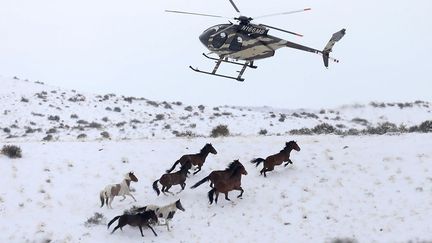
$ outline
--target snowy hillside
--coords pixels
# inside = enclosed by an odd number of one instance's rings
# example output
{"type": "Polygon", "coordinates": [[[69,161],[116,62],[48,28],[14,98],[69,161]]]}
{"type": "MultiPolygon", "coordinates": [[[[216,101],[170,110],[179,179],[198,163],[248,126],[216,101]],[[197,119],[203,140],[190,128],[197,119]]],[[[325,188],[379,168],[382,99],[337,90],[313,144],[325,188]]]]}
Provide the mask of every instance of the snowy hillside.
{"type": "Polygon", "coordinates": [[[311,129],[320,124],[325,123],[330,125],[342,132],[354,129],[360,130],[390,122],[397,127],[408,127],[418,125],[432,117],[432,104],[424,101],[401,103],[372,103],[365,105],[351,105],[330,109],[325,108],[317,110],[297,109],[280,109],[268,107],[234,107],[230,106],[210,107],[202,105],[198,106],[192,106],[178,102],[152,101],[144,98],[126,97],[113,94],[99,95],[83,93],[78,91],[62,89],[28,81],[0,77],[0,141],[10,142],[23,141],[74,141],[78,138],[82,141],[92,141],[107,138],[118,140],[124,139],[159,138],[209,136],[213,128],[221,124],[227,125],[231,134],[247,136],[256,135],[284,135],[296,133],[295,129],[307,128],[311,129]]]}
{"type": "MultiPolygon", "coordinates": [[[[350,105],[329,109],[283,109],[267,107],[193,106],[179,102],[153,101],[144,98],[126,97],[113,94],[90,94],[17,79],[0,77],[0,149],[7,144],[14,144],[22,148],[22,158],[12,159],[0,153],[0,216],[0,242],[184,242],[296,242],[362,242],[431,242],[432,238],[432,149],[432,103],[425,101],[394,103],[373,102],[363,105],[350,105]],[[146,228],[143,239],[137,228],[127,226],[111,235],[105,223],[131,207],[150,204],[165,205],[180,198],[186,211],[175,213],[170,233],[163,227],[156,227],[157,238],[146,228]],[[197,153],[207,143],[212,143],[218,153],[209,155],[201,172],[186,179],[187,189],[174,196],[157,195],[150,186],[183,154],[197,153]],[[217,205],[209,205],[207,195],[210,189],[207,182],[194,190],[189,187],[214,170],[221,170],[236,158],[242,162],[248,173],[242,180],[242,186],[245,191],[242,199],[236,198],[238,191],[230,192],[231,202],[225,201],[221,194],[217,205]],[[139,181],[131,184],[132,193],[138,201],[114,199],[113,209],[100,208],[99,193],[106,185],[121,182],[123,175],[133,170],[139,181]],[[293,165],[277,167],[265,178],[259,174],[262,164],[257,168],[249,162],[252,158],[263,157],[279,152],[286,142],[295,139],[302,150],[290,152],[293,165]],[[224,137],[211,137],[212,130],[219,125],[226,125],[231,135],[224,137]],[[96,213],[103,218],[94,218],[96,213]]],[[[173,186],[172,191],[177,192],[181,187],[173,186]]]]}

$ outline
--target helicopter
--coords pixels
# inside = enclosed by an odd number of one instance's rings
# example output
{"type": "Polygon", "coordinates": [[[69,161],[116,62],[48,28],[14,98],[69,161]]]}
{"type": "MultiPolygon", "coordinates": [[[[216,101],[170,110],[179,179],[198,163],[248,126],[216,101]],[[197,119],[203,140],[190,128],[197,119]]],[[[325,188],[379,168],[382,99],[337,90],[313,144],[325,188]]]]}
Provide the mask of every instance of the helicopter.
{"type": "Polygon", "coordinates": [[[298,10],[264,15],[252,18],[242,15],[239,9],[236,5],[233,0],[228,0],[239,16],[231,18],[218,15],[188,12],[173,10],[165,10],[165,12],[219,18],[223,18],[236,21],[236,24],[231,22],[224,24],[219,24],[206,29],[199,37],[200,42],[211,52],[207,54],[203,53],[204,57],[217,62],[212,71],[205,71],[189,66],[189,68],[196,72],[236,80],[241,82],[245,80],[242,76],[247,68],[257,69],[253,61],[268,58],[274,56],[276,50],[283,47],[287,47],[318,54],[322,56],[325,68],[328,68],[329,60],[338,63],[338,60],[329,56],[335,43],[337,42],[345,35],[346,29],[343,29],[333,34],[323,50],[319,50],[288,41],[268,34],[269,30],[272,29],[301,37],[301,34],[264,24],[255,24],[251,22],[256,19],[280,15],[284,15],[308,11],[312,8],[306,8],[298,10]],[[230,76],[217,73],[218,69],[222,62],[234,65],[238,65],[242,66],[237,76],[230,76]],[[210,54],[215,54],[219,57],[211,57],[210,54]]]}

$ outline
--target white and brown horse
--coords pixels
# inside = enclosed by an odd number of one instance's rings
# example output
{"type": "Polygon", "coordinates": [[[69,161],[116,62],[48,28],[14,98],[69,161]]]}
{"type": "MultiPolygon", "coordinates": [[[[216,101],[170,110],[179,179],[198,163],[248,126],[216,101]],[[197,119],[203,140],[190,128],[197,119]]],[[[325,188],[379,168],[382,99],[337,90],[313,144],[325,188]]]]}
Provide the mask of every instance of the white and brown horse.
{"type": "Polygon", "coordinates": [[[111,204],[115,196],[124,196],[122,197],[124,198],[120,200],[122,201],[126,199],[126,195],[130,196],[136,201],[134,197],[130,192],[130,185],[131,181],[138,182],[138,178],[135,176],[133,172],[130,172],[126,174],[122,182],[118,184],[112,184],[105,187],[105,189],[100,192],[101,207],[104,207],[104,201],[108,208],[112,208],[111,204]]]}

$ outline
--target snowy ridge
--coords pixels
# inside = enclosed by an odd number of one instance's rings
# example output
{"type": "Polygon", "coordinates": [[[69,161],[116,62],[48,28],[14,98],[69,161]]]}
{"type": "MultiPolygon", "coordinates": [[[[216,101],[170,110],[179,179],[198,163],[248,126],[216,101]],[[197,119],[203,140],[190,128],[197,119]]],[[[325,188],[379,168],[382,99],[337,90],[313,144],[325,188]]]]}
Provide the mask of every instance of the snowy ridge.
{"type": "Polygon", "coordinates": [[[90,141],[103,139],[101,133],[105,131],[105,137],[115,140],[150,138],[170,138],[178,136],[201,136],[208,137],[212,129],[220,124],[227,125],[232,135],[252,136],[260,133],[268,135],[287,135],[292,129],[311,128],[324,122],[343,130],[347,130],[351,128],[360,129],[386,122],[390,122],[398,125],[413,126],[430,119],[432,110],[432,103],[421,101],[409,103],[373,103],[366,105],[347,105],[332,109],[321,109],[317,110],[303,109],[282,109],[267,107],[246,107],[224,106],[214,107],[202,106],[191,106],[177,102],[159,102],[148,100],[144,98],[126,97],[113,94],[99,95],[84,93],[73,90],[67,90],[33,82],[0,77],[1,88],[0,93],[0,141],[8,142],[27,141],[74,141],[78,139],[82,141],[90,141]]]}

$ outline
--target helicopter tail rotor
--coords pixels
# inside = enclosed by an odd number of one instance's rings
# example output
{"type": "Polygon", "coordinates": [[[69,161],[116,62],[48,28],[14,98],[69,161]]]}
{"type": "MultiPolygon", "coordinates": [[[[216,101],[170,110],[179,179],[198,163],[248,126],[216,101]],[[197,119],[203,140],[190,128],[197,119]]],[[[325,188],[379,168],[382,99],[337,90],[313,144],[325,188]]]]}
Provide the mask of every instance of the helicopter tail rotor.
{"type": "Polygon", "coordinates": [[[329,56],[330,52],[332,52],[332,49],[336,42],[337,42],[342,39],[346,32],[346,29],[343,29],[333,34],[331,38],[321,53],[322,53],[323,60],[325,67],[328,67],[328,64],[329,60],[330,60],[337,63],[340,61],[329,56]]]}

